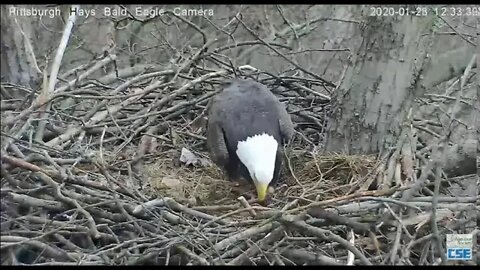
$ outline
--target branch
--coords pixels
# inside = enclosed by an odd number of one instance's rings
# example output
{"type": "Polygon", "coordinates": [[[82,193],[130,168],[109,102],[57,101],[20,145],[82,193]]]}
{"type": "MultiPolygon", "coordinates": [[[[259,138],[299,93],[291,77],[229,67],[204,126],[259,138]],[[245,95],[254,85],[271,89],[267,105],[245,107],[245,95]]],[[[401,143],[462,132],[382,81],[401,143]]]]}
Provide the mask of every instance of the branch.
{"type": "MultiPolygon", "coordinates": [[[[50,75],[48,81],[48,88],[43,88],[41,93],[38,98],[38,100],[46,100],[54,94],[58,74],[65,50],[75,22],[77,17],[75,12],[70,12],[70,15],[65,26],[62,37],[53,62],[50,75]]],[[[38,125],[35,137],[36,141],[43,141],[43,137],[46,123],[46,119],[41,119],[38,125]]],[[[50,109],[52,103],[48,103],[39,114],[39,118],[47,117],[47,113],[50,109]]],[[[80,5],[72,5],[72,9],[80,10],[80,5]]],[[[44,80],[47,80],[46,76],[44,76],[44,80]]]]}
{"type": "Polygon", "coordinates": [[[327,86],[336,87],[332,82],[328,81],[313,73],[300,66],[292,60],[287,57],[282,53],[272,46],[267,42],[261,38],[255,33],[239,18],[237,18],[239,21],[249,33],[263,43],[263,44],[283,58],[290,63],[300,70],[313,77],[325,83],[327,86]]]}
{"type": "Polygon", "coordinates": [[[243,240],[249,239],[256,235],[258,235],[270,231],[278,225],[274,225],[274,223],[268,223],[264,225],[259,227],[253,227],[233,235],[217,243],[213,248],[220,251],[225,249],[230,246],[236,244],[236,242],[243,240]]]}
{"type": "MultiPolygon", "coordinates": [[[[436,57],[435,59],[430,59],[426,66],[422,75],[424,79],[423,84],[426,89],[430,89],[443,82],[447,81],[456,76],[461,76],[472,58],[472,56],[476,54],[476,48],[471,46],[467,46],[454,50],[452,50],[436,57]]],[[[476,67],[476,64],[473,66],[476,67]]]]}
{"type": "Polygon", "coordinates": [[[281,216],[279,221],[287,225],[292,226],[300,230],[305,233],[316,236],[322,239],[339,243],[341,245],[348,250],[352,252],[355,256],[359,258],[363,264],[368,265],[372,265],[372,263],[355,247],[351,245],[348,241],[328,230],[323,229],[311,226],[307,224],[303,221],[295,220],[289,216],[281,216]]]}

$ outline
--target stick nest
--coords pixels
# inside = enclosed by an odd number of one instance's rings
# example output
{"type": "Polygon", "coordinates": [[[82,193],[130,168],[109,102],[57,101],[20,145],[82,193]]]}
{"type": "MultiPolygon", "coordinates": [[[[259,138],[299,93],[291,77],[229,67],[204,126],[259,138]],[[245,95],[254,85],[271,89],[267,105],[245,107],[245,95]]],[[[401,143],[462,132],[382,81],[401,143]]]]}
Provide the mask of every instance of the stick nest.
{"type": "MultiPolygon", "coordinates": [[[[276,76],[248,67],[236,68],[235,73],[248,70],[247,75],[265,83],[285,103],[296,125],[297,138],[286,151],[287,157],[281,182],[267,206],[258,206],[252,186],[242,191],[223,179],[223,173],[209,161],[205,145],[205,128],[201,123],[206,103],[218,91],[225,80],[234,76],[233,70],[225,69],[214,70],[202,68],[194,63],[207,60],[213,55],[202,50],[190,57],[185,57],[178,69],[146,69],[135,72],[116,71],[95,81],[86,81],[86,76],[115,61],[114,55],[109,55],[88,69],[62,74],[63,81],[53,94],[43,91],[26,100],[7,94],[27,90],[8,83],[2,84],[2,107],[2,123],[1,252],[2,264],[70,265],[125,264],[207,265],[218,264],[301,264],[435,264],[440,253],[435,238],[441,233],[465,230],[473,221],[468,211],[474,210],[475,194],[460,199],[431,191],[435,185],[444,194],[458,181],[444,179],[425,158],[414,158],[414,154],[397,150],[384,160],[373,156],[321,155],[317,150],[322,145],[325,123],[330,105],[328,90],[332,91],[335,85],[320,78],[276,76]],[[189,157],[182,161],[182,153],[189,157]]],[[[395,149],[411,149],[402,143],[395,149]]],[[[432,152],[427,149],[417,155],[424,156],[432,152]]],[[[462,178],[462,184],[472,179],[462,178]]]]}

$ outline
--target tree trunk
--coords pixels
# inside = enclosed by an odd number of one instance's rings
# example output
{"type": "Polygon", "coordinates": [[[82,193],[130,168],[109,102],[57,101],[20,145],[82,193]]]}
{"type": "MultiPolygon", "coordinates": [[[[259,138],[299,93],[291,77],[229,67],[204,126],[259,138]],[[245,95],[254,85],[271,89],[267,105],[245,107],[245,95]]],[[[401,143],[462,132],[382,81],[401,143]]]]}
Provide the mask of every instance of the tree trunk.
{"type": "Polygon", "coordinates": [[[361,34],[363,40],[357,53],[353,55],[351,66],[347,69],[344,80],[332,100],[333,104],[333,109],[327,133],[326,152],[340,152],[352,154],[378,152],[386,147],[394,145],[400,133],[403,120],[412,106],[416,82],[425,57],[425,41],[420,39],[420,35],[426,31],[431,25],[431,17],[405,17],[394,16],[390,17],[368,17],[364,28],[361,34]]]}
{"type": "Polygon", "coordinates": [[[432,44],[432,36],[423,34],[431,32],[434,17],[396,16],[388,17],[367,17],[365,26],[361,30],[362,42],[359,48],[352,58],[352,63],[348,68],[341,86],[334,94],[332,101],[332,112],[327,130],[327,135],[325,151],[350,154],[360,154],[381,153],[386,149],[395,146],[402,131],[402,125],[408,124],[405,120],[413,115],[414,99],[424,93],[424,89],[429,89],[449,77],[460,74],[471,58],[474,48],[468,48],[445,54],[441,63],[428,60],[427,53],[432,44]]]}
{"type": "MultiPolygon", "coordinates": [[[[17,16],[9,14],[10,5],[2,6],[1,9],[1,69],[1,77],[2,82],[7,82],[29,88],[36,88],[42,73],[38,68],[37,61],[33,52],[31,36],[34,18],[26,16],[17,16]]],[[[25,92],[19,93],[10,93],[8,94],[21,98],[25,98],[25,92]]]]}

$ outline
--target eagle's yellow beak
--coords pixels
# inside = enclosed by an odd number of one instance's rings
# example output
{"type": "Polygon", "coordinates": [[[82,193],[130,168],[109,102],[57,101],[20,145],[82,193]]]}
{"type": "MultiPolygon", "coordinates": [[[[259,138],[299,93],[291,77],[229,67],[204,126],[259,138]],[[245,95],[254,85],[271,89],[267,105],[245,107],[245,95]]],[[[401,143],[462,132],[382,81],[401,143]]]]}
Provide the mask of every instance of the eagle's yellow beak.
{"type": "Polygon", "coordinates": [[[265,201],[266,196],[268,188],[268,185],[261,183],[256,182],[255,185],[257,190],[258,200],[261,202],[265,201]]]}

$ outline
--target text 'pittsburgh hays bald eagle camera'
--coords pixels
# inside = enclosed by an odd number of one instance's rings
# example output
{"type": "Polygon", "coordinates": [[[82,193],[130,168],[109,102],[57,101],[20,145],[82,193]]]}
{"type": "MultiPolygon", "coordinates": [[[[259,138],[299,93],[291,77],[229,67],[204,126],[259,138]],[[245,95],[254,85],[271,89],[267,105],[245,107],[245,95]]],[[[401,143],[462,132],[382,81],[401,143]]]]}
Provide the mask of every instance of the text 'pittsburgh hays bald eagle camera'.
{"type": "Polygon", "coordinates": [[[252,80],[234,79],[224,90],[212,98],[208,106],[207,144],[212,161],[218,166],[223,169],[230,181],[235,181],[242,177],[255,185],[260,203],[265,200],[269,185],[274,186],[278,180],[283,160],[283,145],[292,139],[294,132],[293,123],[284,106],[266,86],[252,80]]]}

